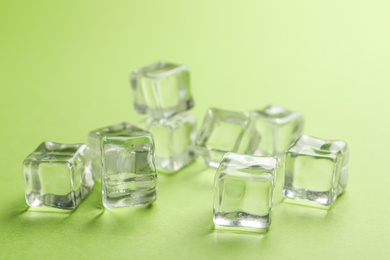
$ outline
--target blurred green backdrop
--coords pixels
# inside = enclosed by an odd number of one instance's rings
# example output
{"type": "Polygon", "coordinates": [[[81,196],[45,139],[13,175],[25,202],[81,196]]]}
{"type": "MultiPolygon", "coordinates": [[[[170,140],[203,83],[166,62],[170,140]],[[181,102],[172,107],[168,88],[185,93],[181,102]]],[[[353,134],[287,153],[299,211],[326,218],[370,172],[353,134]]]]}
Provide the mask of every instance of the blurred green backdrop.
{"type": "Polygon", "coordinates": [[[0,259],[44,258],[85,259],[89,258],[176,259],[273,259],[386,258],[390,253],[390,213],[387,205],[390,174],[388,164],[389,128],[390,44],[390,2],[386,0],[311,1],[307,0],[206,1],[14,1],[0,0],[0,7],[0,166],[0,259]],[[166,60],[189,65],[192,75],[192,89],[195,100],[193,112],[201,123],[205,109],[211,106],[243,111],[275,103],[304,113],[306,121],[304,133],[322,138],[347,140],[350,147],[349,185],[346,192],[329,211],[287,204],[277,197],[273,213],[273,225],[265,235],[231,233],[214,230],[212,222],[212,182],[214,171],[205,169],[201,161],[172,176],[160,176],[158,201],[148,209],[127,208],[112,210],[103,210],[98,182],[93,193],[71,214],[39,212],[29,209],[25,204],[21,162],[43,140],[69,143],[86,142],[88,130],[124,121],[137,122],[143,117],[135,114],[132,105],[132,94],[128,81],[129,71],[159,60],[166,60]]]}

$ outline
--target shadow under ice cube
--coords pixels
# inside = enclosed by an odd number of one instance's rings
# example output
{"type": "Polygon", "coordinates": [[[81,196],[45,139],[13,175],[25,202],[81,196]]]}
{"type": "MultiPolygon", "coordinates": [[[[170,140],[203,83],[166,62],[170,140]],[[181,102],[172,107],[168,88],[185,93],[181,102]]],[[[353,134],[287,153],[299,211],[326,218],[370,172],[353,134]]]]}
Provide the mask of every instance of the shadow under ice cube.
{"type": "Polygon", "coordinates": [[[169,117],[175,114],[189,109],[193,107],[193,100],[190,89],[190,74],[189,70],[186,66],[165,62],[159,62],[136,70],[131,73],[130,79],[132,88],[134,92],[134,106],[136,111],[141,114],[149,114],[151,117],[159,119],[169,117]]]}
{"type": "Polygon", "coordinates": [[[328,141],[309,136],[304,135],[289,147],[285,155],[285,178],[283,190],[284,196],[289,199],[305,201],[313,203],[322,206],[329,206],[333,204],[336,199],[346,188],[348,175],[348,145],[343,141],[328,141]]]}
{"type": "Polygon", "coordinates": [[[91,162],[87,145],[83,144],[63,144],[51,142],[44,142],[23,161],[23,169],[25,184],[25,192],[27,204],[32,207],[41,207],[45,206],[71,210],[76,208],[82,199],[90,193],[94,185],[94,182],[91,173],[91,162]]]}
{"type": "Polygon", "coordinates": [[[214,224],[217,226],[231,228],[246,228],[258,230],[267,230],[271,223],[271,209],[273,201],[273,196],[275,184],[275,179],[278,171],[279,163],[277,159],[272,157],[262,157],[230,153],[226,153],[223,158],[216,173],[214,181],[214,224]]]}

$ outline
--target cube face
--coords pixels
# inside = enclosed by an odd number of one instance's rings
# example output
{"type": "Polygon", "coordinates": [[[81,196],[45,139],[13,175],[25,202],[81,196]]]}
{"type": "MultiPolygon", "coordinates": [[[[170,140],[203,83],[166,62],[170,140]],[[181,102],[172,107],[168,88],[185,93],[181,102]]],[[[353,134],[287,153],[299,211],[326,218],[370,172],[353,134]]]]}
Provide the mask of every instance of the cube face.
{"type": "Polygon", "coordinates": [[[343,141],[328,141],[304,135],[293,144],[288,150],[285,155],[285,179],[283,191],[285,197],[289,199],[307,201],[322,206],[329,206],[333,204],[336,199],[346,188],[348,175],[348,149],[347,144],[343,141]]]}
{"type": "Polygon", "coordinates": [[[25,183],[25,192],[27,204],[32,207],[53,207],[63,209],[73,209],[77,207],[81,200],[89,194],[93,188],[94,182],[90,171],[91,165],[88,147],[84,144],[73,144],[69,145],[50,142],[44,142],[31,154],[23,161],[23,168],[25,183]]]}
{"type": "Polygon", "coordinates": [[[223,158],[215,176],[214,185],[214,224],[221,227],[240,228],[246,228],[260,230],[264,230],[268,229],[271,223],[271,210],[275,183],[275,179],[279,165],[277,158],[267,157],[261,157],[237,154],[235,153],[226,153],[223,158]]]}
{"type": "Polygon", "coordinates": [[[199,154],[202,155],[206,163],[211,167],[217,168],[223,156],[226,152],[236,152],[244,154],[250,154],[254,152],[258,145],[260,138],[256,130],[250,117],[247,113],[236,112],[214,108],[210,108],[206,113],[203,124],[198,133],[196,139],[196,144],[199,154]]]}
{"type": "Polygon", "coordinates": [[[103,205],[107,208],[111,208],[135,206],[143,206],[151,204],[156,200],[157,194],[157,174],[154,162],[154,146],[153,139],[149,136],[139,136],[137,137],[104,137],[102,145],[103,170],[102,181],[102,189],[103,205]]]}
{"type": "Polygon", "coordinates": [[[256,129],[260,134],[261,138],[256,154],[267,156],[283,156],[286,149],[301,136],[303,128],[304,119],[302,114],[297,112],[291,111],[277,105],[270,105],[262,110],[256,111],[252,111],[251,114],[254,120],[256,129]]]}
{"type": "Polygon", "coordinates": [[[136,70],[131,73],[131,85],[134,92],[134,107],[137,112],[143,114],[148,114],[152,117],[157,119],[166,118],[189,109],[193,107],[193,100],[190,88],[190,74],[188,69],[186,66],[165,62],[159,62],[149,66],[136,70]]]}
{"type": "Polygon", "coordinates": [[[117,124],[97,129],[90,132],[88,136],[88,143],[91,150],[92,168],[92,173],[95,178],[101,178],[103,169],[102,166],[102,145],[104,137],[127,137],[148,136],[152,138],[150,133],[147,131],[131,124],[126,122],[117,124]]]}
{"type": "Polygon", "coordinates": [[[194,144],[196,132],[196,120],[194,116],[186,113],[182,113],[166,119],[160,120],[149,119],[145,122],[147,130],[152,133],[156,145],[155,156],[156,166],[163,171],[167,173],[174,173],[192,162],[196,159],[196,156],[194,144]]]}

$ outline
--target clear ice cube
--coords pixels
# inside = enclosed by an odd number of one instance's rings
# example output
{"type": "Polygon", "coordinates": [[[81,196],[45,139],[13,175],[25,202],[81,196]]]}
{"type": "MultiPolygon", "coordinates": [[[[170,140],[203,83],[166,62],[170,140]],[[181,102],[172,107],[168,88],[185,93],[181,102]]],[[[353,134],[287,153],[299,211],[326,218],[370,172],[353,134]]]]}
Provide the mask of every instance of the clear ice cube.
{"type": "Polygon", "coordinates": [[[193,100],[190,89],[190,75],[189,70],[186,66],[165,62],[159,62],[136,70],[131,73],[130,80],[134,95],[134,106],[136,111],[141,114],[148,114],[152,117],[157,119],[166,118],[189,109],[193,107],[193,100]]]}
{"type": "Polygon", "coordinates": [[[149,136],[151,139],[151,134],[147,131],[131,124],[126,122],[122,123],[109,126],[105,127],[91,131],[88,136],[88,143],[91,150],[92,168],[92,173],[95,178],[101,178],[102,174],[102,163],[103,165],[102,156],[102,143],[104,137],[128,137],[149,136]]]}
{"type": "Polygon", "coordinates": [[[251,116],[253,117],[257,131],[260,133],[261,139],[257,150],[255,154],[266,156],[277,156],[282,157],[286,149],[301,136],[303,127],[303,115],[300,113],[288,110],[278,105],[270,105],[261,110],[251,112],[251,116]]]}
{"type": "Polygon", "coordinates": [[[233,153],[226,153],[223,158],[216,173],[214,181],[214,224],[221,227],[240,228],[246,228],[260,230],[264,230],[268,229],[271,223],[271,212],[275,183],[275,179],[278,171],[279,165],[278,159],[271,157],[263,157],[244,155],[233,153]]]}
{"type": "Polygon", "coordinates": [[[310,202],[322,206],[329,206],[333,204],[336,199],[346,188],[348,175],[348,145],[343,141],[328,141],[309,136],[304,135],[290,146],[285,155],[285,177],[283,191],[285,198],[310,202]]]}
{"type": "Polygon", "coordinates": [[[147,131],[127,123],[120,124],[100,129],[91,132],[90,137],[95,142],[100,144],[100,150],[96,153],[100,153],[100,162],[97,160],[100,164],[102,175],[102,191],[103,205],[107,208],[111,208],[137,206],[145,206],[151,204],[156,200],[157,192],[157,174],[154,161],[154,142],[151,134],[147,131]]]}
{"type": "Polygon", "coordinates": [[[32,207],[43,207],[45,206],[71,210],[76,208],[82,199],[88,195],[93,188],[94,183],[91,172],[91,164],[88,147],[84,144],[63,144],[51,142],[43,142],[38,148],[25,159],[23,163],[23,169],[25,185],[25,195],[27,204],[32,207]]]}
{"type": "Polygon", "coordinates": [[[155,143],[155,158],[156,166],[163,171],[169,173],[177,172],[179,170],[192,162],[196,159],[194,143],[196,132],[196,120],[193,115],[185,113],[181,113],[166,119],[157,120],[149,118],[144,123],[146,124],[146,128],[153,136],[155,143]]]}
{"type": "Polygon", "coordinates": [[[242,154],[253,154],[257,147],[260,137],[254,126],[253,121],[248,113],[230,111],[221,109],[211,108],[207,110],[207,111],[202,125],[198,132],[196,139],[196,146],[199,153],[209,167],[217,168],[223,156],[227,152],[236,152],[242,154]]]}

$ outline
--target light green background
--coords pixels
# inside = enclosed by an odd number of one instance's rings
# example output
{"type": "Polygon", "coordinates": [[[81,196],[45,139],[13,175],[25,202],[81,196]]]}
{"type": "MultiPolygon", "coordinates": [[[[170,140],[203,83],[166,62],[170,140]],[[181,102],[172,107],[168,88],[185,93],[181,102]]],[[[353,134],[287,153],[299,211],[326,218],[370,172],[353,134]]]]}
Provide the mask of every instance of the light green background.
{"type": "Polygon", "coordinates": [[[0,259],[45,258],[84,259],[89,258],[174,259],[383,259],[389,256],[390,231],[389,188],[389,156],[390,16],[390,2],[373,0],[217,1],[10,1],[0,0],[0,103],[1,107],[0,150],[0,259]],[[350,178],[347,190],[330,211],[284,203],[277,197],[273,213],[273,224],[266,235],[232,233],[214,230],[212,223],[212,188],[213,170],[205,170],[201,161],[174,176],[159,176],[159,198],[150,209],[129,208],[104,210],[100,201],[99,187],[71,214],[39,212],[29,209],[25,204],[21,162],[43,140],[69,143],[86,142],[88,130],[124,121],[137,122],[141,118],[132,108],[132,94],[128,81],[129,71],[159,60],[167,60],[188,65],[191,70],[195,107],[192,111],[201,122],[206,109],[211,106],[243,111],[275,103],[303,113],[306,120],[304,133],[323,138],[346,140],[350,147],[350,178]]]}

